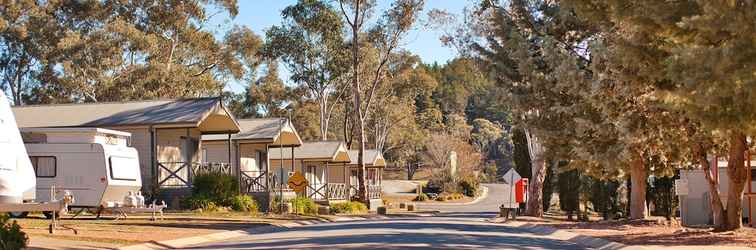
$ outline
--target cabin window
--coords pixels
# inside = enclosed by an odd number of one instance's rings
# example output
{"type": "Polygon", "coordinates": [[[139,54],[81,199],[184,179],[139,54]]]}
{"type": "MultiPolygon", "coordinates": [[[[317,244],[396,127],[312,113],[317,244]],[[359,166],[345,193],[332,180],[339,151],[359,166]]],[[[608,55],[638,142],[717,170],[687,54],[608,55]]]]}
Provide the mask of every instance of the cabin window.
{"type": "Polygon", "coordinates": [[[45,178],[52,178],[56,177],[57,169],[57,162],[56,157],[52,156],[30,156],[30,160],[36,175],[36,177],[45,178]]]}
{"type": "Polygon", "coordinates": [[[139,164],[136,158],[124,157],[111,156],[109,159],[109,164],[111,179],[118,180],[125,180],[134,181],[139,180],[140,176],[139,164]]]}

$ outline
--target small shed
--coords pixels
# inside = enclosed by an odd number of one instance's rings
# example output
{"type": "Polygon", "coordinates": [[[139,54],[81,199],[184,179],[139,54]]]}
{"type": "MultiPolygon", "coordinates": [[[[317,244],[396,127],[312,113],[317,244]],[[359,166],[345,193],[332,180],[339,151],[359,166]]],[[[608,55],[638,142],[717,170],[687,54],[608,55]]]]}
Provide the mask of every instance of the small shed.
{"type": "MultiPolygon", "coordinates": [[[[710,191],[703,169],[680,170],[680,178],[676,187],[680,202],[680,209],[682,224],[686,226],[703,225],[713,225],[710,191]]],[[[756,194],[754,188],[756,184],[751,180],[756,162],[749,159],[746,163],[751,168],[742,202],[743,212],[743,220],[747,222],[746,224],[753,226],[753,222],[749,219],[755,215],[752,208],[756,207],[756,202],[753,198],[756,194]]],[[[715,162],[711,157],[712,169],[718,169],[712,173],[713,177],[719,179],[719,187],[720,197],[724,205],[726,206],[730,181],[727,172],[727,159],[719,156],[715,162]]]]}

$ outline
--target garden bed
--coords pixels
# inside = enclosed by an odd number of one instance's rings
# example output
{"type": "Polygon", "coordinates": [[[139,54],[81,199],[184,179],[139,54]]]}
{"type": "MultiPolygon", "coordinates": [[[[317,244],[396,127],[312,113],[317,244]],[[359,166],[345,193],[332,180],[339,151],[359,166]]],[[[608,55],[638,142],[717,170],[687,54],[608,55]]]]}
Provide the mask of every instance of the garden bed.
{"type": "MultiPolygon", "coordinates": [[[[756,229],[746,226],[738,231],[730,232],[713,232],[712,228],[697,228],[683,227],[675,220],[668,222],[663,217],[653,217],[647,220],[618,220],[583,222],[569,221],[562,215],[547,215],[543,218],[519,217],[517,220],[566,230],[583,235],[595,237],[630,245],[684,246],[705,246],[709,245],[730,246],[756,247],[756,229]]],[[[594,216],[592,219],[597,220],[594,216]]]]}

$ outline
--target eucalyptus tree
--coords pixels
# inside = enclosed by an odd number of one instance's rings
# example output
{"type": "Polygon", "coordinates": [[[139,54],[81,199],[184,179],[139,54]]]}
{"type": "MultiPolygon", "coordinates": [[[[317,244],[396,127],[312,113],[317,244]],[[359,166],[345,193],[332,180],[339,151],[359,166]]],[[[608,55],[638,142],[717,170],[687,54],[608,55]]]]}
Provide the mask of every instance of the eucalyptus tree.
{"type": "Polygon", "coordinates": [[[375,6],[375,0],[338,0],[339,5],[343,18],[348,25],[351,37],[351,92],[353,100],[353,108],[352,112],[354,121],[358,148],[358,179],[359,183],[358,194],[362,202],[368,202],[367,189],[365,175],[364,153],[366,144],[365,121],[369,116],[374,105],[373,99],[385,76],[386,67],[391,57],[393,51],[399,47],[401,39],[410,31],[424,5],[424,0],[396,0],[378,19],[374,25],[368,28],[366,21],[369,21],[375,6]],[[361,75],[363,65],[360,51],[364,41],[379,51],[378,63],[369,69],[370,74],[361,75]],[[362,34],[366,32],[365,37],[361,40],[362,34]]]}
{"type": "Polygon", "coordinates": [[[54,2],[41,5],[32,0],[24,1],[5,1],[0,8],[0,76],[2,80],[0,87],[8,93],[14,105],[23,105],[27,99],[37,99],[32,97],[32,93],[41,86],[50,81],[54,74],[52,66],[46,59],[46,55],[56,48],[57,43],[62,39],[63,26],[51,20],[55,17],[55,10],[66,3],[54,2]]]}
{"type": "Polygon", "coordinates": [[[30,83],[38,82],[31,91],[34,95],[31,99],[42,102],[89,102],[168,97],[198,96],[221,93],[224,83],[230,79],[242,80],[254,72],[257,65],[257,51],[262,41],[248,28],[234,27],[221,39],[216,39],[214,33],[208,29],[207,24],[212,14],[208,13],[210,9],[217,9],[219,13],[235,16],[238,12],[235,0],[165,2],[157,5],[152,1],[15,1],[9,5],[3,5],[2,9],[16,14],[8,15],[10,22],[2,22],[8,32],[2,33],[5,38],[15,37],[21,29],[27,32],[22,41],[39,43],[34,46],[20,46],[17,40],[3,39],[4,46],[12,47],[15,55],[29,56],[33,60],[14,60],[6,69],[26,63],[31,66],[26,79],[30,83]],[[42,74],[33,73],[38,69],[44,69],[42,74]]]}
{"type": "MultiPolygon", "coordinates": [[[[736,229],[741,227],[742,207],[741,202],[749,169],[744,164],[747,147],[746,137],[753,134],[756,115],[752,108],[755,104],[756,90],[753,86],[756,82],[753,73],[756,69],[756,62],[753,58],[756,52],[756,46],[753,42],[756,37],[756,4],[751,1],[569,1],[580,15],[603,28],[611,45],[608,57],[620,77],[638,82],[643,81],[660,90],[657,97],[666,103],[670,109],[684,114],[691,120],[692,127],[699,126],[702,131],[710,131],[726,141],[728,160],[727,173],[730,181],[726,206],[719,229],[736,229]]],[[[709,162],[704,160],[708,146],[692,145],[705,169],[709,162]]],[[[718,198],[715,183],[709,180],[713,200],[718,198]]]]}
{"type": "Polygon", "coordinates": [[[524,1],[513,1],[505,6],[500,6],[491,1],[485,1],[482,10],[487,11],[491,29],[484,45],[473,44],[499,87],[503,88],[506,93],[502,101],[507,103],[512,113],[513,122],[525,129],[525,134],[532,171],[528,193],[527,213],[537,217],[543,214],[542,190],[546,172],[547,159],[566,154],[569,150],[569,136],[572,132],[575,115],[581,111],[575,109],[581,97],[570,92],[571,85],[564,83],[566,77],[575,78],[580,75],[561,75],[565,66],[561,64],[568,57],[580,57],[580,44],[585,39],[586,31],[574,28],[568,29],[573,23],[558,15],[559,6],[545,1],[528,2],[524,1]]]}
{"type": "Polygon", "coordinates": [[[314,0],[300,0],[295,4],[287,7],[282,11],[283,23],[279,26],[273,26],[267,32],[267,39],[265,49],[266,56],[280,59],[284,64],[291,74],[291,79],[307,88],[309,94],[319,105],[320,140],[327,140],[332,116],[335,109],[347,90],[348,52],[343,36],[344,25],[339,12],[326,1],[314,0]]]}

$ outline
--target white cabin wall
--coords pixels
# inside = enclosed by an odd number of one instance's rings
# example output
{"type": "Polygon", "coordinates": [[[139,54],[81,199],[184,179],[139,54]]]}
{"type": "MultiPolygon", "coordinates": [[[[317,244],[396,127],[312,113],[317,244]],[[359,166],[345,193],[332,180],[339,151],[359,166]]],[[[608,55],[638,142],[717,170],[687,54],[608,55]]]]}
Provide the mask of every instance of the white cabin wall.
{"type": "Polygon", "coordinates": [[[262,143],[243,143],[239,145],[239,160],[242,170],[247,171],[263,171],[263,164],[265,164],[265,156],[267,155],[266,148],[266,144],[262,143]],[[258,151],[260,158],[258,159],[258,151]]]}
{"type": "Polygon", "coordinates": [[[112,128],[115,130],[132,133],[130,140],[131,146],[137,150],[139,159],[141,176],[142,176],[142,184],[145,190],[150,190],[154,181],[152,174],[152,163],[150,133],[148,127],[143,127],[139,128],[112,128]]]}
{"type": "Polygon", "coordinates": [[[206,154],[207,158],[202,159],[203,162],[214,163],[234,163],[233,156],[236,155],[235,148],[233,146],[231,150],[232,162],[229,162],[229,156],[227,142],[225,141],[220,142],[218,141],[202,141],[202,150],[201,154],[206,154]]]}

